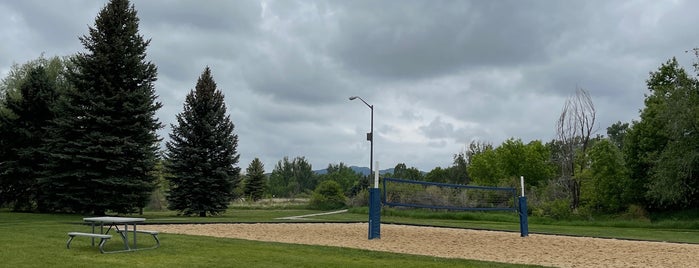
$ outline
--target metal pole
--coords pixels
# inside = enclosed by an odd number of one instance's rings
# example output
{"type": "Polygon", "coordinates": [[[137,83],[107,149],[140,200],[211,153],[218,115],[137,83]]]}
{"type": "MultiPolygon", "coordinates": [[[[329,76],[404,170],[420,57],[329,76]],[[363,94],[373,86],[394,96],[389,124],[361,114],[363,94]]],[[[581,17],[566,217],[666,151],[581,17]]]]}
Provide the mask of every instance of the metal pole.
{"type": "Polygon", "coordinates": [[[367,138],[370,142],[370,172],[369,176],[371,176],[372,172],[374,172],[373,167],[373,119],[374,106],[369,104],[359,96],[353,96],[348,99],[351,100],[360,99],[365,105],[371,109],[371,126],[370,133],[367,134],[367,138]]]}
{"type": "Polygon", "coordinates": [[[373,118],[374,112],[373,105],[369,105],[369,106],[371,110],[371,131],[370,138],[371,136],[370,145],[370,171],[374,172],[373,167],[373,134],[374,116],[373,118]]]}

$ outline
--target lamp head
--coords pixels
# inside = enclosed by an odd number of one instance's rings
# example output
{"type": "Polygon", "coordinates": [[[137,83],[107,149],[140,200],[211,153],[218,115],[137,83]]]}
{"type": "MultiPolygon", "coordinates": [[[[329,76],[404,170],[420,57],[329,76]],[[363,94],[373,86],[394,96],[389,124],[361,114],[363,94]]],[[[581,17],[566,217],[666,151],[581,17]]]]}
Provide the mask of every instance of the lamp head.
{"type": "Polygon", "coordinates": [[[357,96],[352,96],[348,98],[350,99],[348,100],[354,100],[359,97],[357,96]]]}

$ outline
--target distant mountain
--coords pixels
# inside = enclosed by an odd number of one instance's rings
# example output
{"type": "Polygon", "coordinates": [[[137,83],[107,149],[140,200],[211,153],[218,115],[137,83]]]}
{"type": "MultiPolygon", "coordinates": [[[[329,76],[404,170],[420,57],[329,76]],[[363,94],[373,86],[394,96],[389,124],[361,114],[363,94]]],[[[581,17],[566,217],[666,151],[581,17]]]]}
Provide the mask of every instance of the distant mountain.
{"type": "MultiPolygon", "coordinates": [[[[350,170],[351,169],[356,173],[362,174],[362,175],[366,176],[370,174],[370,168],[368,167],[364,167],[350,166],[350,170]]],[[[395,168],[391,168],[389,169],[384,169],[379,171],[379,174],[393,173],[394,169],[395,168]]],[[[316,170],[313,172],[319,175],[326,174],[327,174],[327,169],[323,169],[321,170],[316,170]]]]}

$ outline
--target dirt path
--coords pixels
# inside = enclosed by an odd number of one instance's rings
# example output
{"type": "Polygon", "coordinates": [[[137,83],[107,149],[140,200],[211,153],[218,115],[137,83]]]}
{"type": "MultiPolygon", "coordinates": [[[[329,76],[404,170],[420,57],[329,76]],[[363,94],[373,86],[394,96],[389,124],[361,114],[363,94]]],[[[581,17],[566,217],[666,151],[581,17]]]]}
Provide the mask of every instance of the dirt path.
{"type": "Polygon", "coordinates": [[[336,223],[283,223],[281,224],[211,224],[189,225],[154,225],[147,228],[170,233],[235,238],[252,240],[342,247],[452,258],[458,258],[522,264],[532,264],[561,267],[699,267],[699,245],[656,242],[646,242],[533,234],[523,239],[517,233],[396,225],[382,224],[381,229],[381,239],[368,240],[367,223],[340,224],[336,223]]]}

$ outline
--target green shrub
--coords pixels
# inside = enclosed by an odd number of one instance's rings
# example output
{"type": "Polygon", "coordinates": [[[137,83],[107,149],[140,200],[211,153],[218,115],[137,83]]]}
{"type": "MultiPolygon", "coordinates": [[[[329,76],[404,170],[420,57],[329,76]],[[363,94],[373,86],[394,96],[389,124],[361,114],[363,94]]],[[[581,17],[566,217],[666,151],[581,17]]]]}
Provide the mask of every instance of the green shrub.
{"type": "Polygon", "coordinates": [[[632,205],[629,205],[625,213],[624,212],[621,216],[622,219],[627,219],[643,221],[649,222],[650,220],[649,214],[647,210],[643,207],[639,205],[634,204],[630,204],[632,205]]]}
{"type": "Polygon", "coordinates": [[[572,213],[568,200],[564,199],[560,199],[547,202],[543,202],[538,206],[532,209],[533,215],[540,217],[549,217],[556,220],[569,219],[572,213]]]}
{"type": "Polygon", "coordinates": [[[320,183],[316,188],[312,194],[309,205],[309,209],[327,210],[343,208],[346,206],[346,198],[340,185],[336,182],[332,180],[327,180],[320,183]]]}
{"type": "Polygon", "coordinates": [[[349,198],[348,205],[348,206],[353,208],[358,207],[365,207],[369,206],[369,192],[367,189],[363,189],[357,193],[353,196],[349,198]]]}

